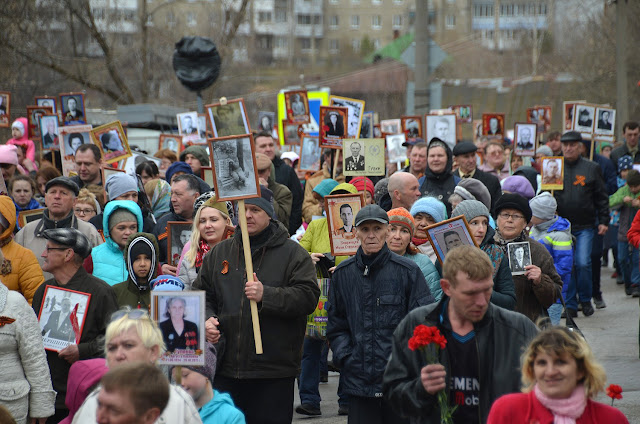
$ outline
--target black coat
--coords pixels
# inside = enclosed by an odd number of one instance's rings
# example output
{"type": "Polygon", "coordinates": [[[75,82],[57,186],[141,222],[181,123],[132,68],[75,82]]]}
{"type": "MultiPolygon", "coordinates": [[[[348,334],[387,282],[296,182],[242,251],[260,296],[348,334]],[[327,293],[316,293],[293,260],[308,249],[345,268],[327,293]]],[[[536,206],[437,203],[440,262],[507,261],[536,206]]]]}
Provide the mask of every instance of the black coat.
{"type": "Polygon", "coordinates": [[[273,161],[275,169],[275,181],[288,187],[292,194],[293,198],[289,223],[284,223],[288,228],[289,234],[294,234],[302,223],[302,206],[304,195],[300,181],[295,171],[283,161],[283,160],[276,156],[273,161]]]}
{"type": "Polygon", "coordinates": [[[448,200],[451,195],[453,194],[455,187],[460,180],[459,176],[454,176],[451,171],[453,162],[451,149],[445,143],[445,149],[447,156],[447,163],[443,172],[435,174],[427,165],[424,176],[419,179],[420,187],[420,191],[423,196],[429,196],[434,197],[444,203],[446,207],[448,216],[451,216],[452,208],[448,200]]]}

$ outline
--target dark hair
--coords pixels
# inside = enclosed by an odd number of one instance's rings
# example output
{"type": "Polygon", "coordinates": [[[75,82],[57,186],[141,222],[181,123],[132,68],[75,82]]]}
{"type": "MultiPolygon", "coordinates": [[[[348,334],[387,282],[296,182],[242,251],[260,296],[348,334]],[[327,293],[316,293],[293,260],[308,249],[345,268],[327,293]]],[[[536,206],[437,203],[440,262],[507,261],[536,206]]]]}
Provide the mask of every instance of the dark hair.
{"type": "Polygon", "coordinates": [[[42,166],[36,173],[35,178],[37,181],[37,178],[42,177],[47,181],[48,181],[54,178],[61,176],[61,173],[57,169],[52,166],[42,166]]]}
{"type": "Polygon", "coordinates": [[[549,141],[561,138],[561,134],[562,135],[559,131],[554,131],[550,133],[549,134],[547,140],[548,141],[549,141]]]}
{"type": "Polygon", "coordinates": [[[628,121],[624,123],[623,128],[623,133],[628,129],[633,130],[637,129],[640,125],[635,121],[628,121]]]}
{"type": "Polygon", "coordinates": [[[343,208],[349,207],[347,208],[349,208],[353,211],[352,207],[350,206],[352,205],[350,205],[346,203],[346,204],[341,205],[339,211],[341,213],[343,208]]]}
{"type": "Polygon", "coordinates": [[[273,141],[273,137],[271,133],[267,131],[260,131],[254,135],[254,143],[256,139],[257,140],[258,137],[268,137],[272,139],[273,141]]]}
{"type": "Polygon", "coordinates": [[[148,175],[154,178],[159,176],[159,171],[157,166],[155,162],[151,161],[147,161],[140,163],[136,168],[136,174],[140,175],[144,172],[148,175]]]}
{"type": "Polygon", "coordinates": [[[37,193],[36,192],[36,186],[34,180],[28,176],[23,174],[15,173],[13,177],[10,180],[8,184],[8,190],[11,195],[11,191],[12,193],[14,183],[18,181],[26,181],[30,183],[32,190],[33,194],[37,193]]]}
{"type": "Polygon", "coordinates": [[[94,144],[88,143],[84,143],[86,144],[82,144],[76,151],[76,154],[90,150],[93,152],[94,158],[96,162],[100,161],[102,157],[101,152],[99,147],[94,144]]]}
{"type": "Polygon", "coordinates": [[[192,191],[200,193],[200,185],[197,177],[191,174],[182,174],[172,178],[171,184],[176,183],[182,181],[186,181],[188,189],[192,191]]]}
{"type": "Polygon", "coordinates": [[[460,240],[460,236],[457,231],[449,230],[451,231],[447,231],[443,234],[443,238],[445,241],[447,237],[451,235],[456,235],[460,240]]]}
{"type": "Polygon", "coordinates": [[[626,181],[628,186],[640,186],[640,173],[637,171],[632,169],[628,172],[626,181]]]}
{"type": "Polygon", "coordinates": [[[82,142],[83,145],[84,143],[84,138],[81,133],[74,132],[69,135],[68,142],[69,146],[73,145],[72,144],[72,140],[75,138],[79,138],[82,142]]]}
{"type": "Polygon", "coordinates": [[[58,170],[59,172],[57,176],[61,176],[62,174],[61,155],[59,150],[53,150],[44,154],[42,158],[47,161],[52,163],[52,166],[45,166],[46,167],[50,167],[58,170]],[[54,163],[56,167],[53,167],[54,163]]]}

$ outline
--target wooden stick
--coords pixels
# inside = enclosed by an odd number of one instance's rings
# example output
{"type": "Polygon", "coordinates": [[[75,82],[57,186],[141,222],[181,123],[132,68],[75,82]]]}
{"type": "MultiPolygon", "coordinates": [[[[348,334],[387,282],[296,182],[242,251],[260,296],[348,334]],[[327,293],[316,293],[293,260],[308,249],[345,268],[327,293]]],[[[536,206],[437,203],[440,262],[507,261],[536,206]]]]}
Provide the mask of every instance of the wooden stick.
{"type": "Polygon", "coordinates": [[[176,385],[180,386],[182,378],[181,373],[182,366],[179,365],[174,368],[175,376],[174,380],[176,384],[176,385]]]}
{"type": "MultiPolygon", "coordinates": [[[[248,232],[247,227],[246,213],[244,200],[238,200],[239,221],[241,230],[246,272],[248,282],[253,282],[253,266],[248,232]]],[[[260,327],[257,304],[254,300],[250,300],[250,304],[256,354],[262,354],[263,352],[260,327]]]]}
{"type": "Polygon", "coordinates": [[[335,181],[337,174],[337,165],[339,160],[339,156],[340,150],[337,150],[333,149],[335,150],[334,154],[334,158],[332,172],[332,177],[335,181]]]}

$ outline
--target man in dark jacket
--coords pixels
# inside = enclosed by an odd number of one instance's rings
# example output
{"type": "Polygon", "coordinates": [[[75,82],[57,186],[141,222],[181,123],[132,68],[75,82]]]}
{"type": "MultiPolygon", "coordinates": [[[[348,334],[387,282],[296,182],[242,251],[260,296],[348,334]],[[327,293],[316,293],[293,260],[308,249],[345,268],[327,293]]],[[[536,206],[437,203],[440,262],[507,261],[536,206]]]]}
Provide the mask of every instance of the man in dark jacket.
{"type": "Polygon", "coordinates": [[[198,277],[192,287],[206,291],[206,339],[212,343],[217,343],[218,361],[215,384],[216,390],[230,393],[237,407],[244,412],[247,423],[283,423],[292,421],[294,380],[299,371],[307,318],[316,308],[320,293],[317,283],[315,268],[307,251],[290,239],[286,227],[275,220],[271,190],[261,186],[262,197],[245,200],[247,227],[254,269],[253,282],[247,282],[241,230],[237,228],[234,237],[220,242],[205,257],[198,277]],[[249,300],[257,302],[264,353],[256,354],[249,300]]]}
{"type": "Polygon", "coordinates": [[[537,331],[535,325],[523,315],[503,309],[491,303],[493,266],[488,256],[476,247],[465,245],[449,251],[444,262],[441,284],[445,294],[439,303],[417,308],[408,314],[393,333],[392,352],[384,374],[384,397],[398,414],[410,418],[412,423],[430,423],[437,424],[441,422],[437,393],[443,389],[457,407],[453,415],[454,422],[465,423],[486,422],[492,403],[501,395],[521,391],[520,356],[537,331]],[[409,350],[408,341],[416,327],[421,324],[437,328],[447,341],[445,348],[438,351],[438,363],[428,365],[422,349],[409,350]]]}
{"type": "Polygon", "coordinates": [[[427,167],[425,171],[425,176],[419,179],[420,187],[420,191],[423,196],[431,196],[436,198],[444,203],[447,209],[447,215],[451,215],[452,207],[448,200],[460,179],[459,177],[452,175],[451,171],[453,162],[451,148],[443,141],[435,137],[431,139],[427,152],[427,167]]]}
{"type": "Polygon", "coordinates": [[[496,176],[477,169],[476,154],[477,148],[474,143],[468,141],[464,141],[457,144],[453,150],[453,154],[458,164],[458,168],[452,175],[462,178],[473,178],[482,182],[487,188],[491,196],[491,210],[492,212],[496,202],[502,193],[500,182],[496,176]]]}
{"type": "MultiPolygon", "coordinates": [[[[118,309],[115,294],[107,283],[87,273],[82,266],[84,259],[91,253],[91,246],[87,237],[75,228],[58,228],[43,231],[43,235],[46,240],[46,248],[42,255],[44,259],[43,270],[52,274],[53,278],[42,284],[37,290],[33,298],[32,307],[38,316],[45,295],[50,296],[46,289],[66,289],[90,296],[84,309],[83,318],[78,317],[78,327],[82,330],[78,344],[69,344],[58,352],[50,350],[46,351],[54,389],[57,393],[55,405],[56,414],[49,418],[50,422],[58,422],[67,416],[69,412],[65,403],[68,376],[71,365],[79,360],[104,357],[104,337],[106,328],[112,313],[118,309]]],[[[70,305],[74,309],[75,297],[70,305]]]]}
{"type": "Polygon", "coordinates": [[[385,242],[388,229],[388,216],[378,205],[368,205],[360,210],[355,218],[356,234],[361,243],[355,256],[341,263],[334,272],[326,307],[328,314],[327,334],[333,353],[333,363],[342,370],[344,392],[349,394],[349,423],[403,423],[402,419],[392,412],[387,403],[382,400],[382,377],[391,348],[392,331],[413,308],[435,302],[423,275],[416,263],[390,251],[385,242]]]}
{"type": "Polygon", "coordinates": [[[613,164],[617,166],[619,158],[626,155],[630,156],[634,163],[640,163],[640,150],[638,146],[640,135],[640,124],[634,121],[630,121],[623,124],[623,136],[625,141],[623,145],[616,148],[611,152],[610,158],[613,164]]]}
{"type": "Polygon", "coordinates": [[[592,265],[591,256],[594,234],[602,235],[606,233],[609,221],[608,195],[604,183],[600,166],[593,162],[581,157],[582,139],[580,133],[573,131],[568,131],[561,137],[565,165],[564,176],[564,190],[555,190],[554,195],[558,204],[557,214],[571,221],[571,231],[576,240],[574,259],[575,270],[572,274],[570,283],[567,288],[566,313],[575,316],[577,312],[577,293],[585,316],[593,315],[594,311],[591,303],[592,293],[592,265]]]}

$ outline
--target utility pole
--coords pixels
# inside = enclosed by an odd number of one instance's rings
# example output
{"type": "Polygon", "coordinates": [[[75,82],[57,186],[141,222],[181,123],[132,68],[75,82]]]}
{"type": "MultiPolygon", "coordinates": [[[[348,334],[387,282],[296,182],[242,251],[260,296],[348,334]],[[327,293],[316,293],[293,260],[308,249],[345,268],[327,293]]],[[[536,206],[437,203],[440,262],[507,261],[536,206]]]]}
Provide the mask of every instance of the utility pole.
{"type": "Polygon", "coordinates": [[[428,0],[416,0],[415,42],[415,61],[414,78],[415,82],[414,101],[415,113],[420,115],[428,113],[430,109],[430,88],[429,65],[429,21],[428,23],[429,9],[428,0]]]}
{"type": "Polygon", "coordinates": [[[628,121],[628,101],[627,62],[627,45],[626,41],[627,27],[627,0],[616,0],[616,85],[617,97],[616,106],[617,136],[618,141],[622,141],[622,124],[628,121]]]}

